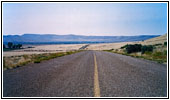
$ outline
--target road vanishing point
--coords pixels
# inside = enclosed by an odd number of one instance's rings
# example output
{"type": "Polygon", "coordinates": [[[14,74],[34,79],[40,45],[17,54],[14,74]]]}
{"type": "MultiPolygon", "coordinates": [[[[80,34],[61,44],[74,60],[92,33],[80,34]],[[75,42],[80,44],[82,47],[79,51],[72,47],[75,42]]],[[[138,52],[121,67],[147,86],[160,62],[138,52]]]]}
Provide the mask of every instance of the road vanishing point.
{"type": "Polygon", "coordinates": [[[161,64],[154,62],[142,59],[135,58],[118,54],[101,51],[83,51],[81,52],[53,59],[39,63],[35,64],[29,64],[22,67],[17,68],[3,71],[3,97],[167,97],[167,68],[166,64],[161,64]]]}

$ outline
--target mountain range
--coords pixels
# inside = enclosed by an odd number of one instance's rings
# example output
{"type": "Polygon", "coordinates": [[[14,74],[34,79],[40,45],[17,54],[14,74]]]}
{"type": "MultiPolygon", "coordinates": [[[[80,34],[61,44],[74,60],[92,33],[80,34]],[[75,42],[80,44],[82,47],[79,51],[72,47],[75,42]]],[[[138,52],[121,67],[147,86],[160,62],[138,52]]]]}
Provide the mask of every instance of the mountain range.
{"type": "Polygon", "coordinates": [[[121,42],[138,41],[146,40],[152,38],[159,36],[161,35],[146,35],[130,36],[91,36],[75,35],[72,34],[68,35],[61,35],[47,34],[41,35],[43,34],[24,34],[22,35],[3,35],[3,43],[5,44],[9,42],[17,43],[28,44],[66,44],[83,43],[106,43],[121,42]]]}

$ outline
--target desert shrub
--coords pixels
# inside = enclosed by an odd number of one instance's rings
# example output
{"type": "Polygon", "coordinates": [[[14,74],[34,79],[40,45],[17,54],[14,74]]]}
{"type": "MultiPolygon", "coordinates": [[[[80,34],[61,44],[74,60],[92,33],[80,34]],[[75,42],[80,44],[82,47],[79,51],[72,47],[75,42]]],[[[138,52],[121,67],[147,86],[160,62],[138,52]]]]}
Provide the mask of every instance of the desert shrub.
{"type": "MultiPolygon", "coordinates": [[[[55,56],[58,57],[64,56],[64,54],[63,53],[59,53],[55,56]]],[[[68,54],[73,54],[71,52],[68,54]]]]}
{"type": "Polygon", "coordinates": [[[48,57],[42,54],[38,54],[38,55],[34,57],[34,63],[40,63],[41,61],[46,59],[48,57]]]}
{"type": "Polygon", "coordinates": [[[127,45],[126,50],[127,53],[140,52],[141,50],[142,45],[140,44],[136,44],[132,45],[127,45]]]}
{"type": "Polygon", "coordinates": [[[142,46],[141,51],[143,55],[146,51],[152,52],[153,50],[153,46],[151,45],[146,45],[142,46]]]}
{"type": "Polygon", "coordinates": [[[108,52],[112,52],[112,50],[102,50],[108,52]]]}
{"type": "Polygon", "coordinates": [[[66,52],[67,56],[68,55],[72,54],[71,50],[70,52],[66,52]]]}
{"type": "Polygon", "coordinates": [[[153,59],[154,59],[160,63],[167,62],[167,55],[163,52],[154,52],[153,55],[153,59]]]}
{"type": "Polygon", "coordinates": [[[148,55],[152,55],[152,52],[148,51],[144,51],[146,52],[144,54],[148,55]]]}
{"type": "Polygon", "coordinates": [[[42,61],[40,60],[35,60],[34,63],[40,63],[42,61]]]}
{"type": "Polygon", "coordinates": [[[23,55],[24,59],[28,59],[30,57],[27,55],[23,55]]]}
{"type": "Polygon", "coordinates": [[[127,44],[121,47],[121,49],[123,49],[127,47],[129,45],[127,44]]]}
{"type": "Polygon", "coordinates": [[[158,46],[162,45],[160,42],[159,44],[155,44],[154,46],[158,46]]]}
{"type": "Polygon", "coordinates": [[[162,52],[157,52],[153,53],[153,56],[161,56],[162,54],[162,52]]]}
{"type": "Polygon", "coordinates": [[[159,59],[166,59],[166,54],[165,56],[163,52],[154,52],[153,55],[154,58],[159,59]]]}
{"type": "Polygon", "coordinates": [[[167,46],[167,42],[164,42],[164,45],[167,46]]]}
{"type": "Polygon", "coordinates": [[[164,55],[167,55],[167,50],[164,50],[164,55]]]}
{"type": "Polygon", "coordinates": [[[24,66],[25,65],[31,62],[30,60],[26,60],[28,61],[21,62],[16,65],[16,67],[24,66]]]}
{"type": "Polygon", "coordinates": [[[58,57],[64,56],[64,53],[54,53],[50,54],[41,54],[34,57],[34,63],[40,63],[42,61],[52,59],[58,57]]]}

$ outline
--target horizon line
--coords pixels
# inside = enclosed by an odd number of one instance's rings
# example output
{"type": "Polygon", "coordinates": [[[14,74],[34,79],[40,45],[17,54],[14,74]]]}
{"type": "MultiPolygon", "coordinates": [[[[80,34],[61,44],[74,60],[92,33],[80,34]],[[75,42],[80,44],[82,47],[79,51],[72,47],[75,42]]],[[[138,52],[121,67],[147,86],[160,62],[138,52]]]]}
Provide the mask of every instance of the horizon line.
{"type": "Polygon", "coordinates": [[[26,33],[22,34],[5,34],[7,35],[3,34],[3,36],[13,36],[18,35],[16,36],[30,35],[69,35],[82,36],[150,36],[155,35],[153,36],[159,36],[167,34],[167,33],[157,35],[151,34],[153,35],[150,34],[150,35],[145,34],[141,35],[84,35],[70,34],[49,34],[35,33],[26,33]]]}

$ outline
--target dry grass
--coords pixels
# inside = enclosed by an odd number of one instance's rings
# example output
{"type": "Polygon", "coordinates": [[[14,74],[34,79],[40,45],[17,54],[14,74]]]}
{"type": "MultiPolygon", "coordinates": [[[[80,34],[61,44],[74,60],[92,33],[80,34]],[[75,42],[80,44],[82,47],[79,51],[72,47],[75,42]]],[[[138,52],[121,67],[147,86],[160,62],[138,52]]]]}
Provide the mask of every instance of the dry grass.
{"type": "Polygon", "coordinates": [[[123,46],[127,44],[135,44],[135,42],[121,42],[119,43],[107,43],[95,44],[91,44],[85,49],[90,50],[107,50],[114,49],[118,49],[123,46]]]}
{"type": "Polygon", "coordinates": [[[63,56],[68,55],[79,52],[81,51],[69,51],[69,52],[53,53],[36,54],[26,55],[13,56],[7,57],[3,57],[3,68],[4,70],[11,69],[23,66],[29,63],[40,63],[42,61],[51,59],[63,56]]]}
{"type": "Polygon", "coordinates": [[[134,57],[139,58],[143,58],[149,60],[155,61],[159,63],[166,63],[167,61],[167,46],[162,44],[163,45],[154,46],[154,48],[153,52],[146,52],[143,54],[140,52],[130,53],[128,54],[125,49],[126,48],[120,49],[107,50],[103,50],[105,51],[115,53],[121,54],[134,57]]]}
{"type": "Polygon", "coordinates": [[[150,39],[143,41],[130,42],[126,42],[114,43],[108,43],[94,44],[90,44],[87,48],[87,50],[106,50],[117,49],[118,50],[123,46],[127,44],[135,44],[150,45],[154,45],[159,44],[163,45],[165,41],[166,43],[167,41],[167,34],[164,35],[150,39]]]}
{"type": "Polygon", "coordinates": [[[24,55],[25,53],[25,55],[36,54],[51,53],[67,52],[70,51],[78,50],[83,46],[88,45],[86,44],[65,44],[61,45],[24,45],[23,47],[27,49],[23,49],[10,51],[3,52],[3,56],[7,57],[12,56],[24,55]],[[30,46],[28,47],[35,47],[33,48],[26,48],[26,47],[30,46]]]}
{"type": "Polygon", "coordinates": [[[140,42],[139,43],[143,45],[151,45],[160,44],[164,44],[164,42],[167,42],[167,34],[164,35],[150,39],[140,42]]]}
{"type": "Polygon", "coordinates": [[[124,43],[120,44],[119,43],[119,48],[115,48],[115,46],[109,47],[103,51],[111,52],[116,53],[117,53],[125,55],[134,57],[147,59],[150,60],[157,61],[159,63],[166,63],[167,61],[167,34],[154,38],[143,41],[133,42],[127,43],[125,42],[123,46],[122,44],[124,43]],[[140,52],[133,53],[127,54],[125,48],[120,48],[126,45],[127,44],[136,44],[149,45],[153,45],[154,47],[153,52],[147,52],[143,54],[140,52]]]}

